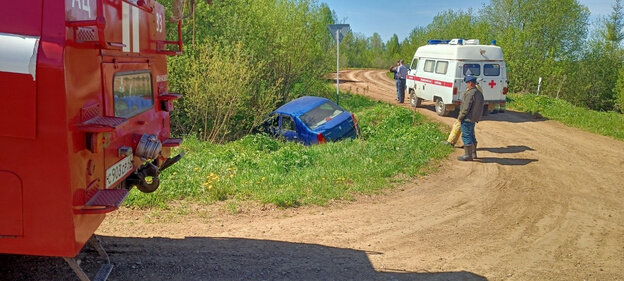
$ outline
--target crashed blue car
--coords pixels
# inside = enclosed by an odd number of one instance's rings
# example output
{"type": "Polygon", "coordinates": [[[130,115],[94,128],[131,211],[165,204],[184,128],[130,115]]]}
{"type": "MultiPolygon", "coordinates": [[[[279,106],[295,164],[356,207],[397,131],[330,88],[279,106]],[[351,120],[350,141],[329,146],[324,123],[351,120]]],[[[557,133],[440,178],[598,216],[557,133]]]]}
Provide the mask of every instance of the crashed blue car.
{"type": "Polygon", "coordinates": [[[359,133],[359,128],[354,115],[326,98],[311,96],[305,96],[296,99],[285,104],[274,111],[270,115],[263,123],[263,130],[273,136],[280,137],[307,145],[329,142],[348,138],[352,139],[357,137],[359,133]]]}

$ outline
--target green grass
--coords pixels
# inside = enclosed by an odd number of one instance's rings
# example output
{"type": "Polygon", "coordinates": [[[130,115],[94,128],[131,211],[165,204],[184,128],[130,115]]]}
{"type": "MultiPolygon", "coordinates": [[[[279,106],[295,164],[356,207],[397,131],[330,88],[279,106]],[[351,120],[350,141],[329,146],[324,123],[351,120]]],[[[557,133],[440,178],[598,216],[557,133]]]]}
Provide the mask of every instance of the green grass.
{"type": "Polygon", "coordinates": [[[539,96],[531,94],[509,94],[507,106],[511,109],[527,112],[533,114],[537,113],[546,118],[559,121],[569,126],[579,128],[591,132],[612,137],[619,140],[624,140],[624,115],[616,112],[599,112],[575,106],[566,101],[545,96],[539,96]]]}
{"type": "Polygon", "coordinates": [[[374,101],[356,95],[341,95],[341,105],[355,114],[360,124],[362,138],[307,147],[297,144],[273,139],[265,135],[251,135],[227,144],[219,145],[199,141],[191,137],[186,139],[182,147],[187,154],[182,160],[161,174],[161,186],[156,192],[146,195],[133,188],[125,204],[138,207],[159,207],[166,208],[172,200],[190,200],[205,204],[221,201],[235,202],[248,200],[285,207],[293,207],[310,204],[323,205],[332,200],[351,200],[354,194],[374,194],[403,181],[431,170],[435,162],[451,153],[453,149],[440,143],[447,137],[440,130],[437,124],[427,122],[423,116],[409,110],[374,101]]]}

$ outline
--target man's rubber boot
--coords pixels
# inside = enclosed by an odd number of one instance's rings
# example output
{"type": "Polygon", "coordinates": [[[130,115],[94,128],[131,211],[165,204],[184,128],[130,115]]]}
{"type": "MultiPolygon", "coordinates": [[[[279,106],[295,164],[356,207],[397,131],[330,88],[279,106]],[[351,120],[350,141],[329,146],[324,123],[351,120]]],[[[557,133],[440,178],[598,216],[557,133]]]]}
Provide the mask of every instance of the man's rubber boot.
{"type": "Polygon", "coordinates": [[[456,158],[460,161],[472,161],[473,159],[472,155],[473,151],[474,144],[470,144],[472,145],[464,145],[464,148],[465,154],[456,158]]]}
{"type": "Polygon", "coordinates": [[[477,142],[475,142],[473,143],[472,152],[472,157],[473,159],[477,159],[477,142]]]}

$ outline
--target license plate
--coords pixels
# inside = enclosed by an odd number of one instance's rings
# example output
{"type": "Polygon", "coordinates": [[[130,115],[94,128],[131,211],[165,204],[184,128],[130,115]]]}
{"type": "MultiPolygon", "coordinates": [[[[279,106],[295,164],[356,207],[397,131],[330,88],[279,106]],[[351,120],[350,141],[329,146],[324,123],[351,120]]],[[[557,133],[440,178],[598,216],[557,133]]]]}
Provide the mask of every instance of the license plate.
{"type": "Polygon", "coordinates": [[[133,159],[133,155],[128,155],[123,159],[110,167],[106,171],[106,187],[108,188],[112,186],[113,184],[133,170],[134,168],[132,161],[133,159]]]}

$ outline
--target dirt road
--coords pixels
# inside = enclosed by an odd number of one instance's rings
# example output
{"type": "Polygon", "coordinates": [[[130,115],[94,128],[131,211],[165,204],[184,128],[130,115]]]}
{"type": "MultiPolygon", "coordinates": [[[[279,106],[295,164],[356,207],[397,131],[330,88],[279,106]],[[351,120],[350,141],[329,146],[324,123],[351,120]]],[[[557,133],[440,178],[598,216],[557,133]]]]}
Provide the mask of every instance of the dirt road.
{"type": "MultiPolygon", "coordinates": [[[[254,205],[247,206],[238,214],[229,214],[224,206],[190,206],[187,211],[141,211],[125,209],[110,215],[98,231],[116,266],[109,280],[624,280],[624,142],[566,127],[554,121],[536,119],[526,114],[509,111],[503,114],[490,115],[476,127],[480,161],[460,162],[454,160],[460,149],[439,167],[439,172],[388,191],[385,195],[358,198],[354,203],[339,202],[327,207],[307,207],[291,210],[280,210],[254,205]]],[[[343,71],[342,89],[395,104],[394,85],[382,69],[343,71]]],[[[437,117],[430,103],[416,110],[436,121],[450,125],[455,120],[451,117],[437,117]]],[[[47,276],[66,276],[69,269],[58,259],[51,265],[47,276]]],[[[1,263],[36,265],[37,261],[0,258],[1,263]]]]}

